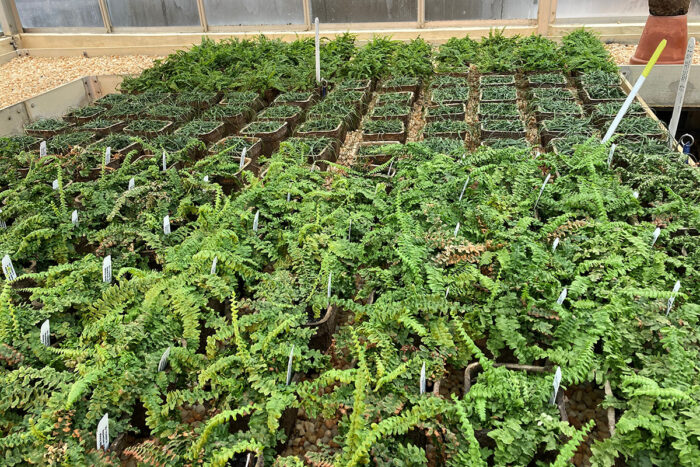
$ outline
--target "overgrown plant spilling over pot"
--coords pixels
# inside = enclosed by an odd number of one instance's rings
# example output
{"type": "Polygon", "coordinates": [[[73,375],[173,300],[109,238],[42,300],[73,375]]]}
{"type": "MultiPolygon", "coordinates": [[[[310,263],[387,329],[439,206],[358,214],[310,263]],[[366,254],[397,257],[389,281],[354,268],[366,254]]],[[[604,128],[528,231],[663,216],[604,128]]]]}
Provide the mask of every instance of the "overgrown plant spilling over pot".
{"type": "MultiPolygon", "coordinates": [[[[482,143],[460,139],[467,120],[439,119],[423,127],[424,141],[402,144],[407,126],[400,119],[362,119],[362,134],[377,141],[359,143],[347,165],[338,165],[336,140],[318,136],[287,139],[287,120],[252,121],[238,135],[224,134],[216,143],[206,139],[219,125],[216,102],[258,111],[282,92],[314,93],[312,39],[285,43],[260,37],[254,40],[210,42],[176,53],[122,86],[134,95],[100,99],[99,105],[117,113],[172,105],[187,90],[190,118],[138,115],[122,128],[115,127],[86,145],[56,138],[41,152],[42,136],[0,138],[0,256],[4,257],[0,296],[0,450],[3,465],[51,464],[72,465],[442,466],[529,465],[696,465],[700,455],[700,321],[700,174],[685,158],[651,137],[652,124],[643,118],[625,117],[615,149],[599,143],[594,119],[556,112],[569,89],[531,87],[529,100],[557,114],[536,123],[548,152],[532,154],[522,101],[469,102],[470,112],[478,112],[482,143]],[[590,409],[580,410],[581,400],[592,401],[590,409]]],[[[421,77],[428,84],[433,67],[462,79],[472,64],[482,73],[611,70],[601,42],[585,31],[575,31],[559,46],[540,38],[508,38],[497,32],[482,40],[453,39],[435,51],[421,39],[407,45],[381,37],[358,49],[349,34],[322,43],[322,71],[333,82],[357,81],[358,87],[338,88],[304,110],[308,117],[297,133],[330,130],[361,120],[373,80],[401,76],[421,77]]],[[[389,117],[413,103],[414,95],[386,93],[371,104],[389,117]]],[[[466,109],[469,86],[433,86],[429,93],[466,88],[466,97],[446,94],[432,108],[466,109]]],[[[90,132],[53,120],[35,126],[63,138],[90,132]]],[[[288,117],[283,106],[303,107],[278,100],[273,119],[288,117]]]]}

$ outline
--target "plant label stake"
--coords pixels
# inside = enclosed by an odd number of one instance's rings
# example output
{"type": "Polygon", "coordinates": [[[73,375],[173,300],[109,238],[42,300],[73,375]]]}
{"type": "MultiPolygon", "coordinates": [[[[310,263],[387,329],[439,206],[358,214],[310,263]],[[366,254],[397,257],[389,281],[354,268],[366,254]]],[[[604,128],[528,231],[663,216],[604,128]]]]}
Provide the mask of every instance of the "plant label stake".
{"type": "Polygon", "coordinates": [[[76,210],[75,209],[72,213],[71,218],[72,224],[77,226],[78,224],[78,211],[76,210]]]}
{"type": "Polygon", "coordinates": [[[463,196],[468,185],[470,180],[470,176],[468,176],[467,179],[464,184],[459,197],[459,201],[461,202],[463,198],[463,196]]]}
{"type": "Polygon", "coordinates": [[[391,177],[392,175],[392,169],[394,161],[393,159],[392,159],[389,166],[387,173],[387,175],[391,177]]]}
{"type": "Polygon", "coordinates": [[[169,346],[162,355],[158,366],[158,372],[162,372],[166,368],[171,348],[170,346],[169,346]]]}
{"type": "Polygon", "coordinates": [[[625,101],[609,128],[602,141],[605,144],[614,134],[621,121],[640,90],[645,81],[667,44],[667,40],[663,39],[659,44],[637,81],[631,90],[625,101]]]}
{"type": "Polygon", "coordinates": [[[459,231],[460,227],[460,223],[458,222],[454,231],[454,236],[456,237],[459,231]]]}
{"type": "Polygon", "coordinates": [[[103,263],[102,271],[103,283],[111,283],[112,279],[112,264],[111,255],[109,255],[104,258],[103,263]]]}
{"type": "Polygon", "coordinates": [[[57,179],[54,179],[52,183],[52,189],[54,190],[58,190],[59,188],[59,183],[57,179]]]}
{"type": "MultiPolygon", "coordinates": [[[[666,316],[668,316],[675,300],[675,296],[673,296],[668,299],[666,316]]],[[[673,288],[673,293],[677,293],[680,289],[681,285],[679,279],[675,284],[673,288]]]]}
{"type": "Polygon", "coordinates": [[[98,424],[97,431],[97,448],[98,450],[102,448],[106,451],[109,447],[109,418],[107,412],[102,418],[98,424]]]}
{"type": "Polygon", "coordinates": [[[216,273],[217,268],[218,258],[215,256],[212,262],[210,273],[211,275],[215,275],[216,273]]]}
{"type": "Polygon", "coordinates": [[[319,32],[320,26],[319,19],[320,18],[316,17],[314,23],[315,21],[315,63],[316,81],[319,86],[321,83],[321,77],[320,54],[320,30],[319,32]]]}
{"type": "Polygon", "coordinates": [[[425,363],[423,363],[422,366],[420,376],[420,395],[421,395],[425,394],[426,390],[426,370],[425,363]]]}
{"type": "Polygon", "coordinates": [[[557,395],[559,390],[562,377],[562,375],[561,368],[558,366],[555,373],[553,384],[553,389],[554,389],[552,398],[551,399],[550,403],[556,405],[556,401],[557,395]]]}
{"type": "Polygon", "coordinates": [[[447,299],[450,291],[450,287],[448,286],[446,289],[444,298],[447,299]]]}
{"type": "Polygon", "coordinates": [[[654,232],[651,244],[652,248],[654,246],[657,240],[660,235],[661,231],[660,227],[657,227],[654,232]]]}
{"type": "Polygon", "coordinates": [[[163,151],[162,156],[162,171],[166,171],[167,169],[167,160],[166,151],[163,151]]]}
{"type": "Polygon", "coordinates": [[[616,144],[614,143],[613,143],[610,148],[609,155],[608,154],[607,164],[608,168],[611,168],[613,157],[616,148],[616,144]]]}
{"type": "Polygon", "coordinates": [[[40,158],[42,158],[46,156],[47,154],[47,145],[46,141],[42,141],[40,144],[40,158]]]}
{"type": "Polygon", "coordinates": [[[291,193],[289,192],[287,193],[286,202],[289,203],[291,199],[291,193]]]}
{"type": "Polygon", "coordinates": [[[166,215],[163,219],[163,230],[165,235],[170,235],[171,233],[171,229],[169,215],[166,215]]]}
{"type": "Polygon", "coordinates": [[[253,227],[253,231],[256,232],[258,231],[259,217],[260,210],[257,210],[255,216],[254,215],[253,227]]]}
{"type": "MultiPolygon", "coordinates": [[[[6,222],[5,220],[0,218],[0,229],[6,229],[7,227],[6,222]]],[[[0,213],[2,213],[2,209],[0,209],[0,213]]]]}
{"type": "Polygon", "coordinates": [[[17,277],[16,273],[9,255],[5,255],[2,260],[2,268],[6,278],[9,281],[14,281],[17,277]]]}
{"type": "Polygon", "coordinates": [[[246,461],[245,467],[249,467],[251,458],[251,453],[248,453],[246,461]]]}
{"type": "Polygon", "coordinates": [[[330,306],[331,290],[332,274],[332,270],[329,274],[327,286],[327,298],[330,306]]]}
{"type": "Polygon", "coordinates": [[[552,252],[555,252],[558,246],[560,241],[559,237],[556,237],[553,242],[552,247],[552,252]]]}
{"type": "Polygon", "coordinates": [[[209,176],[207,175],[206,174],[203,178],[203,182],[208,183],[209,181],[209,176]]]}
{"type": "Polygon", "coordinates": [[[541,188],[535,204],[534,209],[536,211],[539,201],[543,193],[543,192],[551,177],[551,173],[547,175],[541,188]]]}
{"type": "Polygon", "coordinates": [[[108,146],[105,151],[104,161],[104,165],[107,166],[111,161],[111,147],[108,146]]]}
{"type": "Polygon", "coordinates": [[[43,345],[47,347],[51,346],[50,345],[50,323],[48,318],[42,325],[40,331],[40,340],[43,345]]]}
{"type": "Polygon", "coordinates": [[[633,197],[636,199],[640,198],[639,197],[639,193],[638,191],[634,191],[633,193],[633,197]]]}
{"type": "Polygon", "coordinates": [[[242,170],[245,164],[245,159],[247,151],[246,147],[244,147],[241,153],[241,155],[239,163],[239,170],[242,170]]]}
{"type": "Polygon", "coordinates": [[[135,187],[135,179],[133,177],[129,180],[128,187],[128,191],[130,191],[134,189],[135,187]]]}
{"type": "Polygon", "coordinates": [[[696,38],[690,38],[687,46],[683,69],[682,70],[671,120],[668,128],[669,130],[669,149],[673,149],[673,146],[677,130],[683,103],[685,97],[690,68],[693,59],[696,42],[696,38]]]}
{"type": "Polygon", "coordinates": [[[568,292],[567,288],[565,287],[560,294],[560,295],[557,300],[557,303],[558,305],[562,305],[567,296],[567,292],[568,292]]]}
{"type": "Polygon", "coordinates": [[[291,381],[292,373],[293,351],[294,353],[294,344],[293,344],[289,355],[286,380],[286,384],[288,387],[291,381]]]}

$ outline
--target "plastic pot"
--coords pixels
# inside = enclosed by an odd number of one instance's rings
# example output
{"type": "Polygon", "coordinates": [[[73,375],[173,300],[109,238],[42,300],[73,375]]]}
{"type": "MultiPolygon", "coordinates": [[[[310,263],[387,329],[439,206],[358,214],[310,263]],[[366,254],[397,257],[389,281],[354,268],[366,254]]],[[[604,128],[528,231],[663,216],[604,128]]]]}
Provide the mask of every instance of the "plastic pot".
{"type": "MultiPolygon", "coordinates": [[[[687,14],[673,16],[656,16],[650,15],[647,20],[634,55],[630,60],[630,64],[637,65],[646,64],[649,60],[660,42],[664,39],[668,41],[667,45],[658,60],[657,64],[683,64],[688,40],[688,35],[687,14]]],[[[673,7],[674,0],[662,2],[658,1],[654,3],[661,3],[673,7]]],[[[664,7],[660,6],[659,10],[662,11],[664,7]]]]}
{"type": "Polygon", "coordinates": [[[287,136],[289,128],[288,123],[285,121],[280,123],[280,125],[277,130],[269,132],[253,132],[249,130],[250,124],[243,128],[240,133],[244,136],[248,136],[260,138],[262,141],[262,153],[267,156],[269,156],[278,149],[281,141],[287,136]]]}

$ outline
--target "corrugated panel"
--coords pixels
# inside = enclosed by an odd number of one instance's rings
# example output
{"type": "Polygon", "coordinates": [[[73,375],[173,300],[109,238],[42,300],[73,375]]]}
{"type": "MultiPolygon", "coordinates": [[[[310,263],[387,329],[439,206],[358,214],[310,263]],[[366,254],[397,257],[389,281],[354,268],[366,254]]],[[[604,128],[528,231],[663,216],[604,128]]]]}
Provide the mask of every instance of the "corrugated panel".
{"type": "Polygon", "coordinates": [[[346,0],[311,0],[312,18],[318,17],[321,22],[330,23],[375,22],[417,21],[417,0],[354,0],[350,2],[346,0]]]}
{"type": "Polygon", "coordinates": [[[203,0],[208,24],[214,26],[237,25],[291,24],[304,24],[303,4],[301,0],[203,0]]]}
{"type": "Polygon", "coordinates": [[[462,0],[426,0],[426,21],[488,19],[532,19],[537,18],[538,6],[538,0],[472,0],[468,1],[462,0]]]}
{"type": "Polygon", "coordinates": [[[102,18],[97,0],[16,0],[16,5],[23,27],[27,28],[50,27],[104,27],[102,18]]]}
{"type": "Polygon", "coordinates": [[[109,12],[113,26],[118,27],[152,27],[175,26],[198,26],[200,22],[196,0],[107,0],[109,12]]]}

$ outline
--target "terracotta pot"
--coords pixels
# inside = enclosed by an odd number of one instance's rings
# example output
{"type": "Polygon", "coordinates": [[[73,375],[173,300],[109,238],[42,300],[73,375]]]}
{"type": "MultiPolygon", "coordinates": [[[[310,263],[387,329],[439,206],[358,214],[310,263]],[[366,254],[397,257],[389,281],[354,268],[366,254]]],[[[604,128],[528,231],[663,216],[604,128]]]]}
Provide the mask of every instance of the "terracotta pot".
{"type": "Polygon", "coordinates": [[[683,64],[688,40],[687,21],[687,15],[680,15],[678,16],[649,16],[642,34],[636,51],[634,55],[630,60],[630,64],[638,65],[647,63],[661,41],[665,39],[669,42],[658,60],[657,64],[683,64]]]}

